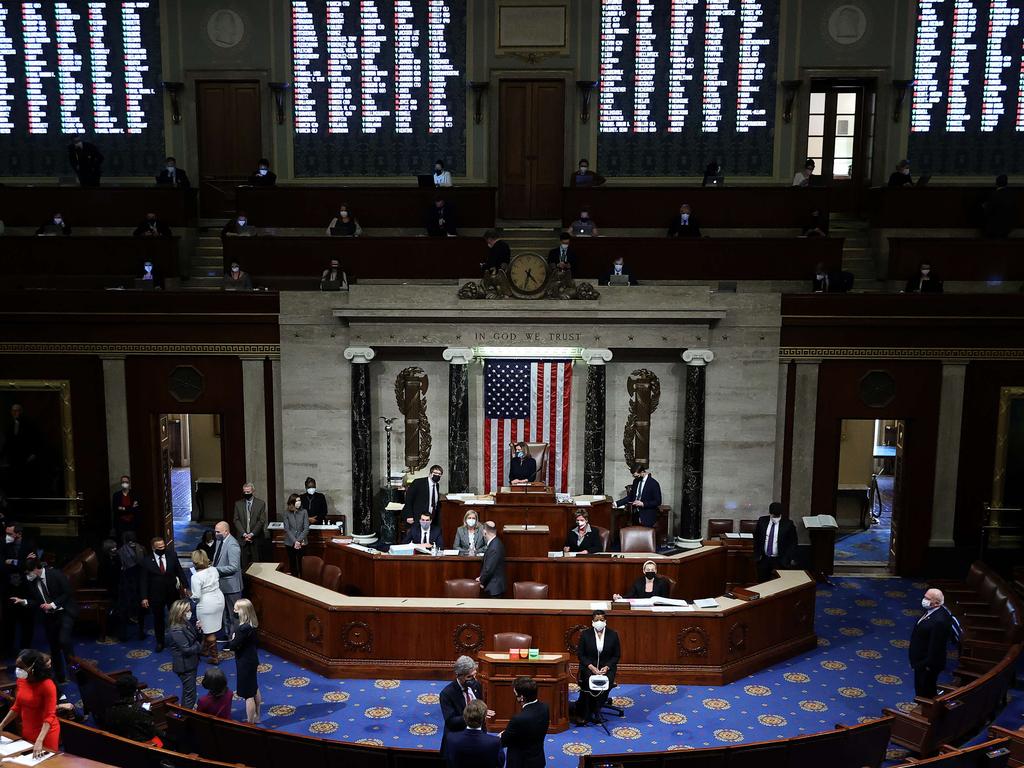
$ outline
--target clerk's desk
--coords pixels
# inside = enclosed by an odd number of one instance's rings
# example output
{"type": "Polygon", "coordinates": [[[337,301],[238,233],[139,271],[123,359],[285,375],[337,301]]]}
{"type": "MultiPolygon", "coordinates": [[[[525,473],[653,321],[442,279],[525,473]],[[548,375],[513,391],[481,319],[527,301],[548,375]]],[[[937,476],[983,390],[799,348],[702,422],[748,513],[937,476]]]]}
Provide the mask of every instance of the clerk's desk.
{"type": "MultiPolygon", "coordinates": [[[[576,651],[580,632],[590,624],[592,605],[590,600],[504,600],[380,597],[349,597],[278,571],[277,563],[254,563],[248,570],[250,595],[260,620],[260,643],[264,647],[325,676],[337,678],[418,677],[449,679],[455,658],[491,648],[493,633],[513,631],[531,634],[534,646],[545,652],[576,651]]],[[[717,685],[727,683],[817,646],[814,630],[815,581],[803,571],[781,571],[778,578],[752,588],[762,596],[751,602],[720,596],[717,609],[683,612],[609,611],[609,623],[619,634],[623,650],[617,678],[623,682],[717,685]]]]}

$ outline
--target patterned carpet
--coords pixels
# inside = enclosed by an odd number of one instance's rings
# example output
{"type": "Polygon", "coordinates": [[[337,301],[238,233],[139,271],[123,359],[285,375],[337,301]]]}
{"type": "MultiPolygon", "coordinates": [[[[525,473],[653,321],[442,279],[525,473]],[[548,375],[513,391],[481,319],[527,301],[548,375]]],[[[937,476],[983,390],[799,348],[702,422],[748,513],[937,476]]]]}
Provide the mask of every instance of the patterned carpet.
{"type": "Polygon", "coordinates": [[[879,518],[879,522],[870,526],[867,530],[859,531],[837,538],[835,549],[835,560],[837,565],[847,562],[862,564],[869,563],[887,563],[889,558],[889,547],[891,535],[891,520],[894,477],[883,475],[878,476],[879,498],[880,503],[875,508],[879,518]]]}
{"type": "MultiPolygon", "coordinates": [[[[596,727],[574,729],[548,737],[548,764],[560,768],[575,766],[579,754],[690,748],[773,739],[831,729],[835,723],[853,723],[879,715],[883,706],[910,708],[913,697],[912,682],[906,662],[907,639],[920,610],[918,601],[925,585],[902,579],[841,579],[818,591],[816,627],[820,639],[817,650],[723,687],[689,687],[673,685],[620,685],[616,690],[615,703],[625,708],[625,717],[610,719],[611,737],[596,727]]],[[[405,680],[329,680],[263,651],[260,684],[265,703],[264,725],[291,732],[366,743],[433,749],[440,744],[441,719],[436,697],[446,681],[405,680]]],[[[108,670],[128,666],[155,690],[177,694],[179,684],[171,669],[169,653],[154,654],[152,640],[112,644],[82,641],[77,652],[108,670]]],[[[243,718],[243,702],[235,701],[235,718],[243,718]]],[[[227,660],[225,670],[233,680],[233,663],[227,660]]],[[[902,750],[891,750],[891,759],[901,757],[902,750]]]]}
{"type": "Polygon", "coordinates": [[[202,536],[204,525],[192,521],[191,474],[189,468],[177,468],[171,470],[173,522],[175,549],[179,556],[189,557],[202,536]]]}

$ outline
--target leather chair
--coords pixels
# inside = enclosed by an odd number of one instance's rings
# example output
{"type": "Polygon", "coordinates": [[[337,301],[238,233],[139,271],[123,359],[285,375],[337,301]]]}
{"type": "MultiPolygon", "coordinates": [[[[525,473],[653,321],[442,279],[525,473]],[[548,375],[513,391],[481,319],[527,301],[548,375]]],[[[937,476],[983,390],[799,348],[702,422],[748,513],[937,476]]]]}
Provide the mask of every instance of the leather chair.
{"type": "Polygon", "coordinates": [[[757,519],[741,519],[739,522],[739,533],[749,533],[751,534],[755,533],[757,523],[757,519]]]}
{"type": "Polygon", "coordinates": [[[676,580],[670,577],[664,577],[669,581],[670,585],[670,591],[669,598],[675,598],[676,594],[676,588],[677,584],[676,580]]]}
{"type": "Polygon", "coordinates": [[[734,530],[734,521],[731,519],[708,519],[707,535],[708,539],[719,537],[725,533],[732,533],[734,530]]]}
{"type": "Polygon", "coordinates": [[[507,651],[513,648],[527,648],[531,647],[533,640],[532,636],[528,634],[513,632],[504,632],[502,633],[495,633],[492,637],[492,648],[496,651],[507,651]]]}
{"type": "Polygon", "coordinates": [[[342,576],[341,569],[337,566],[329,564],[323,566],[320,583],[324,587],[333,591],[339,591],[342,576]]]}
{"type": "Polygon", "coordinates": [[[599,526],[591,525],[592,529],[598,532],[601,540],[602,552],[607,552],[609,549],[611,538],[610,530],[599,526]]]}
{"type": "Polygon", "coordinates": [[[483,596],[479,583],[473,579],[447,579],[445,582],[444,597],[449,598],[478,598],[483,596]]]}
{"type": "Polygon", "coordinates": [[[548,599],[549,586],[546,584],[530,581],[518,581],[513,583],[513,599],[548,599]]]}
{"type": "Polygon", "coordinates": [[[321,584],[321,576],[324,565],[322,558],[314,555],[307,555],[302,558],[300,573],[303,580],[316,584],[321,584]]]}
{"type": "MultiPolygon", "coordinates": [[[[525,442],[527,455],[533,458],[536,462],[537,470],[535,477],[535,481],[540,482],[546,482],[547,473],[546,462],[547,464],[548,447],[548,443],[537,443],[525,442]]],[[[510,462],[512,458],[512,451],[514,444],[510,444],[509,449],[509,455],[506,461],[510,462]]],[[[507,477],[501,479],[502,485],[507,481],[507,477]]]]}
{"type": "Polygon", "coordinates": [[[626,526],[619,531],[620,545],[620,551],[624,553],[630,552],[639,553],[656,553],[656,545],[655,530],[644,526],[626,526]]]}

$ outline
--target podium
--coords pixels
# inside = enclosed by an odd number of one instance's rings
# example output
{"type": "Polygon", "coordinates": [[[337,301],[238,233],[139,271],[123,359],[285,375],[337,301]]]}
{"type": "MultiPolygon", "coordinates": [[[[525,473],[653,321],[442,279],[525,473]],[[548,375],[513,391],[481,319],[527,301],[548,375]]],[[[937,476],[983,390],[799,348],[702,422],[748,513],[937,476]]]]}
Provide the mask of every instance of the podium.
{"type": "Polygon", "coordinates": [[[477,655],[480,668],[479,675],[484,687],[484,701],[497,714],[493,720],[488,721],[488,729],[492,732],[500,731],[506,727],[510,719],[519,709],[513,687],[515,679],[520,676],[530,676],[536,681],[538,689],[538,700],[546,703],[550,711],[550,721],[548,733],[559,733],[568,730],[568,665],[569,655],[565,653],[541,653],[539,658],[510,660],[508,652],[482,651],[477,655]]]}
{"type": "Polygon", "coordinates": [[[526,484],[501,487],[495,494],[497,504],[555,504],[555,490],[539,481],[526,484]]]}

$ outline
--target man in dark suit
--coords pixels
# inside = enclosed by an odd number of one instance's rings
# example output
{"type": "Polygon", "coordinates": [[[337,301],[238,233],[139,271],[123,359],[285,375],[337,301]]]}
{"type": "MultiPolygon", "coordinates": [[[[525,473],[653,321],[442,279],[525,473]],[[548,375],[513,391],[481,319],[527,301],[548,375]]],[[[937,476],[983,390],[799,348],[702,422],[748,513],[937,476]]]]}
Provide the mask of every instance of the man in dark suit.
{"type": "Polygon", "coordinates": [[[169,226],[164,222],[159,220],[155,212],[149,212],[144,219],[136,228],[133,232],[133,237],[172,237],[172,232],[169,226]]]}
{"type": "Polygon", "coordinates": [[[619,278],[624,274],[628,279],[628,284],[631,286],[637,284],[637,279],[631,270],[625,266],[623,257],[619,256],[614,259],[611,269],[608,273],[599,278],[599,285],[609,285],[612,278],[619,278]]]}
{"type": "Polygon", "coordinates": [[[522,710],[511,718],[506,728],[500,735],[501,745],[507,748],[506,768],[542,768],[545,764],[544,744],[550,720],[550,712],[547,704],[537,700],[537,684],[531,677],[521,676],[515,679],[513,687],[516,699],[522,705],[522,710]]]}
{"type": "Polygon", "coordinates": [[[11,598],[15,604],[28,607],[41,616],[50,649],[55,678],[60,685],[66,682],[66,663],[74,654],[72,630],[78,615],[78,607],[68,580],[59,569],[46,566],[39,558],[33,558],[24,566],[22,598],[11,598]]]}
{"type": "MultiPolygon", "coordinates": [[[[443,756],[447,755],[447,742],[451,734],[465,729],[464,709],[470,702],[481,699],[483,695],[482,687],[476,677],[478,669],[477,661],[463,654],[456,661],[453,669],[455,677],[439,694],[439,700],[444,726],[440,751],[443,756]]],[[[494,712],[487,715],[493,717],[494,712]]]]}
{"type": "Polygon", "coordinates": [[[636,464],[633,471],[634,479],[633,485],[625,498],[618,501],[617,506],[629,506],[633,513],[633,523],[648,527],[655,527],[658,515],[658,509],[662,502],[662,497],[659,482],[650,475],[649,468],[641,464],[636,464]]]}
{"type": "Polygon", "coordinates": [[[154,537],[151,541],[151,554],[142,560],[140,575],[140,593],[141,607],[152,612],[157,652],[161,652],[164,647],[166,609],[178,598],[182,589],[187,589],[188,580],[175,553],[167,551],[163,537],[154,537]]]}
{"type": "Polygon", "coordinates": [[[37,557],[32,540],[25,538],[22,526],[7,518],[4,522],[4,533],[5,537],[0,560],[0,624],[2,630],[0,637],[0,658],[6,658],[14,655],[19,648],[27,648],[31,646],[34,627],[34,614],[30,607],[16,604],[12,599],[23,595],[25,582],[22,574],[26,563],[37,557]]]}
{"type": "Polygon", "coordinates": [[[248,178],[248,184],[257,187],[272,187],[276,185],[276,174],[270,170],[270,164],[268,158],[261,158],[258,163],[257,170],[248,178]]]}
{"type": "Polygon", "coordinates": [[[916,621],[911,637],[909,648],[909,660],[914,673],[915,696],[934,698],[937,692],[936,684],[939,673],[944,670],[946,662],[946,648],[951,632],[951,616],[944,608],[944,595],[939,589],[929,589],[925,593],[921,604],[926,613],[916,621]]]}
{"type": "Polygon", "coordinates": [[[615,682],[616,671],[621,655],[621,647],[618,633],[607,627],[605,612],[597,609],[592,615],[592,626],[580,633],[577,651],[579,662],[579,684],[580,692],[575,714],[577,724],[582,725],[590,721],[597,721],[597,716],[615,682]],[[591,691],[590,678],[595,675],[608,676],[608,688],[603,691],[591,691]]]}
{"type": "Polygon", "coordinates": [[[444,473],[441,466],[436,464],[431,466],[427,477],[417,479],[412,481],[406,492],[404,507],[403,511],[407,525],[412,526],[417,518],[425,512],[433,518],[437,518],[437,523],[440,528],[439,507],[441,497],[440,482],[444,473]]]}
{"type": "Polygon", "coordinates": [[[482,563],[480,576],[476,579],[487,597],[498,598],[502,597],[506,589],[505,554],[503,543],[497,538],[496,524],[492,521],[487,521],[483,527],[484,539],[486,547],[482,563]]]}
{"type": "Polygon", "coordinates": [[[169,186],[186,189],[190,187],[190,180],[185,170],[177,167],[175,157],[167,157],[165,161],[165,166],[156,177],[156,184],[159,186],[169,186]]]}
{"type": "Polygon", "coordinates": [[[547,259],[549,264],[556,269],[568,269],[571,274],[575,274],[576,268],[576,254],[571,245],[571,236],[569,232],[561,232],[559,239],[561,244],[549,250],[547,259]]]}
{"type": "Polygon", "coordinates": [[[420,514],[419,524],[415,526],[410,526],[407,532],[403,544],[414,544],[426,546],[442,546],[440,525],[433,524],[431,516],[428,513],[424,512],[420,514]]]}
{"type": "Polygon", "coordinates": [[[324,494],[317,491],[317,483],[315,479],[311,477],[307,477],[304,484],[306,493],[301,496],[301,506],[306,512],[312,524],[327,524],[328,520],[328,506],[326,498],[324,494]]]}
{"type": "Polygon", "coordinates": [[[989,198],[983,205],[983,236],[990,238],[1007,238],[1015,226],[1017,206],[1014,193],[1008,186],[1008,178],[1004,173],[996,177],[996,186],[989,198]]]}
{"type": "Polygon", "coordinates": [[[120,488],[112,494],[112,510],[116,540],[120,542],[124,531],[134,531],[136,527],[141,510],[139,500],[139,495],[132,492],[130,478],[127,474],[120,477],[120,488]]]}
{"type": "Polygon", "coordinates": [[[797,534],[795,526],[791,520],[783,517],[782,503],[772,502],[769,507],[769,514],[759,518],[755,527],[754,538],[754,553],[759,582],[763,582],[768,580],[775,569],[791,568],[795,559],[797,544],[797,534]]]}
{"type": "Polygon", "coordinates": [[[496,736],[485,733],[484,724],[488,706],[481,700],[473,700],[466,705],[463,711],[463,716],[466,726],[464,730],[452,732],[448,735],[446,760],[451,768],[503,768],[505,761],[505,756],[500,739],[496,736]]]}
{"type": "Polygon", "coordinates": [[[68,149],[68,156],[70,165],[77,175],[82,187],[99,187],[102,170],[103,156],[95,145],[85,141],[81,135],[74,135],[68,149]]]}
{"type": "Polygon", "coordinates": [[[672,219],[669,225],[667,236],[681,238],[698,238],[702,236],[697,222],[688,203],[684,203],[680,206],[678,215],[672,219]]]}
{"type": "Polygon", "coordinates": [[[482,270],[486,272],[489,271],[507,267],[511,260],[511,249],[507,242],[501,239],[497,230],[489,229],[484,234],[484,238],[488,249],[486,261],[481,264],[482,270]]]}
{"type": "Polygon", "coordinates": [[[457,236],[456,217],[453,205],[445,201],[443,197],[438,196],[425,215],[425,227],[429,236],[443,237],[448,236],[452,237],[457,236]]]}
{"type": "Polygon", "coordinates": [[[243,575],[251,563],[259,561],[261,549],[265,540],[266,528],[268,520],[266,504],[264,500],[255,497],[253,483],[247,482],[242,486],[243,498],[236,501],[234,507],[234,525],[241,550],[241,558],[243,575]]]}

